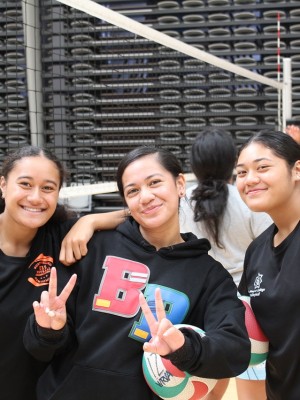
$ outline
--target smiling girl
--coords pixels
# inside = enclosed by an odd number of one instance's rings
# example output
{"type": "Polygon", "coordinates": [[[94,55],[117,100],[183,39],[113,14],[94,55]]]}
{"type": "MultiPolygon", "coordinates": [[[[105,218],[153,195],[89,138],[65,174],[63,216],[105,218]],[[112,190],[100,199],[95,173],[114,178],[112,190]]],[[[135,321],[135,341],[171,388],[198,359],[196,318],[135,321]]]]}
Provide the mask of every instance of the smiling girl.
{"type": "Polygon", "coordinates": [[[166,150],[147,147],[140,147],[127,154],[118,166],[117,182],[120,193],[131,214],[130,218],[114,230],[96,232],[88,244],[89,252],[74,268],[78,276],[77,287],[69,305],[69,325],[59,320],[61,309],[56,306],[56,292],[50,290],[34,305],[35,317],[30,318],[25,342],[27,349],[37,358],[53,359],[51,366],[40,379],[38,386],[38,399],[109,400],[153,400],[158,398],[149,388],[142,374],[143,344],[151,339],[151,332],[139,303],[141,292],[152,309],[155,302],[155,294],[159,288],[169,326],[177,338],[168,349],[178,367],[194,375],[215,378],[231,377],[240,373],[247,368],[250,356],[250,345],[244,322],[244,306],[237,297],[237,290],[232,278],[221,264],[208,255],[210,247],[208,239],[197,239],[192,233],[180,234],[179,221],[179,201],[185,194],[185,181],[180,164],[174,155],[166,150]],[[206,331],[205,341],[188,329],[181,331],[172,325],[182,323],[198,326],[206,331]],[[68,350],[63,356],[55,357],[56,353],[68,350]],[[78,345],[71,345],[75,334],[78,345]],[[55,330],[48,316],[57,324],[55,330]],[[46,311],[50,304],[51,314],[46,311]]]}
{"type": "MultiPolygon", "coordinates": [[[[33,146],[26,146],[9,153],[3,160],[0,183],[0,317],[2,322],[0,332],[0,400],[35,400],[37,379],[47,366],[47,363],[36,360],[27,353],[23,344],[23,334],[27,320],[32,311],[32,303],[48,287],[51,266],[58,266],[61,241],[75,221],[64,207],[58,203],[59,191],[64,181],[66,172],[61,162],[48,150],[33,146]]],[[[97,223],[97,218],[93,215],[83,217],[78,224],[83,229],[86,225],[86,231],[93,230],[97,223]]],[[[75,253],[70,245],[67,252],[67,258],[71,262],[82,255],[80,243],[73,239],[72,243],[75,247],[75,253]]],[[[72,271],[61,266],[58,271],[61,283],[65,283],[72,271]]],[[[102,228],[100,220],[98,227],[102,228]]]]}
{"type": "Polygon", "coordinates": [[[251,137],[241,148],[237,163],[237,187],[242,198],[249,208],[254,211],[263,211],[269,214],[274,222],[269,228],[250,244],[245,256],[244,271],[239,288],[239,292],[244,295],[250,295],[252,308],[263,330],[270,342],[269,353],[267,361],[267,400],[295,400],[300,398],[300,340],[300,325],[299,321],[300,299],[299,282],[300,276],[299,264],[300,254],[300,146],[287,134],[280,132],[264,132],[251,137]]]}
{"type": "Polygon", "coordinates": [[[35,399],[35,387],[38,377],[45,368],[47,364],[34,360],[26,351],[23,344],[23,335],[26,323],[31,311],[33,301],[48,285],[51,266],[55,265],[58,259],[61,240],[73,223],[65,209],[57,204],[59,192],[65,177],[65,171],[59,160],[49,152],[36,147],[26,146],[9,154],[3,161],[0,182],[1,195],[0,212],[0,315],[3,322],[0,331],[0,351],[1,355],[0,372],[1,399],[10,400],[35,399]]]}

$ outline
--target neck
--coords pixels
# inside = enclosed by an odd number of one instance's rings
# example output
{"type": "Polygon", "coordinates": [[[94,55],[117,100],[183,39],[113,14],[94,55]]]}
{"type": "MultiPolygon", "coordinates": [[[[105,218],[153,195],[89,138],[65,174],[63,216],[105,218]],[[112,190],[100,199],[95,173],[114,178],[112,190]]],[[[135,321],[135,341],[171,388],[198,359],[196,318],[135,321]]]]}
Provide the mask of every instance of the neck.
{"type": "Polygon", "coordinates": [[[270,214],[270,215],[278,229],[278,231],[274,238],[274,245],[276,246],[282,242],[296,227],[300,219],[300,207],[298,204],[299,201],[297,201],[297,204],[292,205],[289,201],[289,205],[284,207],[284,209],[270,214]]]}
{"type": "Polygon", "coordinates": [[[140,226],[140,231],[143,237],[158,250],[163,247],[167,247],[178,244],[184,242],[184,241],[180,234],[179,225],[177,230],[170,230],[170,227],[165,228],[167,229],[162,229],[153,231],[153,229],[146,230],[148,229],[140,226]]]}
{"type": "Polygon", "coordinates": [[[27,255],[30,249],[33,240],[36,234],[37,229],[23,228],[19,225],[14,224],[10,221],[9,223],[6,219],[2,213],[0,216],[0,248],[4,254],[10,256],[23,257],[27,255]]]}

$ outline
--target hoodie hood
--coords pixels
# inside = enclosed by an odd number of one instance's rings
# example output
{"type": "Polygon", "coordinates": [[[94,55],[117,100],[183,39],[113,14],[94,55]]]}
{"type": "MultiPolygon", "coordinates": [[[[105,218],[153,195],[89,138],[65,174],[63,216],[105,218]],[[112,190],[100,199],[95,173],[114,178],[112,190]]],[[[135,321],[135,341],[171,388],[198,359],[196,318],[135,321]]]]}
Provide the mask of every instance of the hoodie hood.
{"type": "Polygon", "coordinates": [[[163,247],[158,250],[143,237],[140,232],[139,226],[135,220],[131,216],[123,223],[118,226],[116,230],[133,242],[139,246],[143,247],[145,251],[150,252],[156,252],[163,257],[170,259],[174,259],[188,257],[197,257],[201,254],[208,254],[208,252],[211,248],[210,242],[206,239],[198,239],[195,235],[191,233],[187,233],[181,234],[182,238],[186,242],[166,247],[163,247]]]}

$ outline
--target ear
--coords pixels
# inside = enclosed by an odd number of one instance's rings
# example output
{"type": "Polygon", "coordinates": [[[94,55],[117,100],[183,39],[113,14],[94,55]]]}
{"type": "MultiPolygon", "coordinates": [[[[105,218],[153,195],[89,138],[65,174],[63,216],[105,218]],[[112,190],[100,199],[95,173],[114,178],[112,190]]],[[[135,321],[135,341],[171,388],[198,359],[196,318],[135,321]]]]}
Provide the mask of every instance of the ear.
{"type": "Polygon", "coordinates": [[[295,173],[296,181],[300,181],[300,160],[298,160],[295,162],[294,169],[295,173]]]}
{"type": "Polygon", "coordinates": [[[177,178],[176,179],[176,184],[178,192],[179,197],[184,197],[186,192],[186,183],[185,178],[183,174],[179,174],[177,178]]]}
{"type": "Polygon", "coordinates": [[[6,197],[5,196],[6,186],[6,181],[3,175],[2,177],[1,175],[0,180],[0,189],[2,194],[2,198],[6,197]]]}

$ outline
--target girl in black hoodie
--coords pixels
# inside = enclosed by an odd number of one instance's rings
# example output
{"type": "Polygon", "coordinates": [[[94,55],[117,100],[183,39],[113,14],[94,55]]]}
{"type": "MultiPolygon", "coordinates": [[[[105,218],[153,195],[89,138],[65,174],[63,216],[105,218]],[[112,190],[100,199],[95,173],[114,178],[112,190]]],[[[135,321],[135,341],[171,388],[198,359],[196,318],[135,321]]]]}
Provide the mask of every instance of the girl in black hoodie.
{"type": "Polygon", "coordinates": [[[34,306],[35,315],[30,318],[25,335],[25,345],[33,356],[52,362],[40,379],[37,390],[39,400],[117,400],[147,400],[158,398],[147,385],[142,372],[143,344],[151,339],[151,332],[141,308],[139,297],[142,292],[149,306],[155,302],[155,291],[159,288],[166,313],[169,327],[180,323],[198,326],[207,333],[203,339],[197,333],[184,330],[175,332],[177,339],[163,355],[171,358],[176,366],[193,375],[216,379],[236,376],[248,367],[250,355],[250,344],[244,323],[244,306],[237,297],[237,290],[230,274],[216,261],[208,255],[210,245],[207,239],[197,239],[192,233],[180,234],[178,209],[180,200],[185,194],[185,182],[181,167],[175,156],[166,150],[146,147],[140,147],[127,154],[118,166],[117,181],[119,190],[132,216],[115,230],[96,232],[88,245],[89,252],[73,269],[77,274],[77,283],[69,300],[67,314],[64,305],[74,282],[74,277],[61,295],[57,296],[55,271],[52,272],[52,283],[49,289],[34,306]]]}

